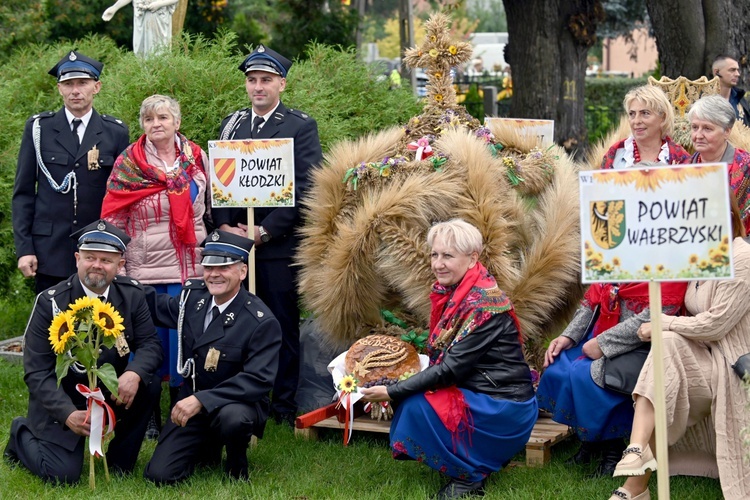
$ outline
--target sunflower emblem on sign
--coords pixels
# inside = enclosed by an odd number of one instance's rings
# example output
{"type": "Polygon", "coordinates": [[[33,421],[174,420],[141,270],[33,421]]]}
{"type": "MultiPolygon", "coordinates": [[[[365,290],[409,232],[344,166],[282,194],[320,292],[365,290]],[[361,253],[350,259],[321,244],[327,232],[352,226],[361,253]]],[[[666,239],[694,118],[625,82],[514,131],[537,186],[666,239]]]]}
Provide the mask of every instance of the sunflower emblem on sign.
{"type": "Polygon", "coordinates": [[[594,201],[590,202],[590,212],[591,216],[590,221],[591,234],[596,245],[605,250],[615,248],[623,241],[626,227],[625,212],[625,204],[624,200],[616,200],[614,201],[594,201]]]}

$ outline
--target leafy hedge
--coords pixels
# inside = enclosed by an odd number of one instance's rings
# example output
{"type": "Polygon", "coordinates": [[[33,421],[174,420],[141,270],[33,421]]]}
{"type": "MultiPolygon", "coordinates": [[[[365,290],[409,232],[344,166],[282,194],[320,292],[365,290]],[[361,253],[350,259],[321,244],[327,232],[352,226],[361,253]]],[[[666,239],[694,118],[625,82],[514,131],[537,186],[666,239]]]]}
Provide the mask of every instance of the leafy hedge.
{"type": "Polygon", "coordinates": [[[634,79],[628,78],[587,78],[585,86],[585,117],[589,142],[593,144],[606,135],[619,124],[620,117],[624,113],[622,104],[624,96],[630,89],[648,83],[645,78],[634,79]]]}
{"type": "MultiPolygon", "coordinates": [[[[205,148],[208,140],[216,139],[222,118],[236,109],[249,106],[243,75],[237,69],[246,52],[238,50],[235,33],[224,32],[211,41],[198,37],[185,36],[174,41],[172,52],[144,60],[137,58],[133,53],[117,47],[111,39],[98,36],[56,45],[30,45],[17,50],[0,68],[3,84],[0,88],[0,201],[0,290],[18,291],[19,283],[11,226],[10,207],[18,151],[24,125],[29,116],[44,110],[56,110],[63,106],[54,79],[46,73],[65,53],[74,48],[103,62],[102,89],[95,99],[95,106],[99,112],[117,116],[130,125],[131,141],[141,134],[137,119],[140,104],[144,98],[155,93],[171,95],[180,102],[183,116],[181,132],[205,148]]],[[[336,141],[358,137],[366,133],[404,122],[420,111],[421,106],[407,89],[390,90],[388,82],[378,82],[366,65],[358,61],[354,51],[315,44],[308,47],[307,59],[292,67],[282,98],[287,106],[301,109],[317,119],[324,152],[336,141]]]]}

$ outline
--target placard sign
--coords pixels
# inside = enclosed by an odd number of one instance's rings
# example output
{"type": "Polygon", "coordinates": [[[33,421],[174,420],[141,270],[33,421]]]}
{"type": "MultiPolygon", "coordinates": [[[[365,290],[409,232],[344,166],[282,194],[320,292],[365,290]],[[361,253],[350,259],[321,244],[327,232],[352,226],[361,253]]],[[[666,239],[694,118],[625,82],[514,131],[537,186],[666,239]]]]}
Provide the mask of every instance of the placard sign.
{"type": "Polygon", "coordinates": [[[733,277],[732,253],[731,248],[732,238],[727,167],[724,163],[580,172],[581,254],[583,283],[603,282],[662,281],[701,279],[721,279],[733,277]]]}
{"type": "Polygon", "coordinates": [[[540,146],[549,146],[553,144],[554,138],[554,120],[530,119],[502,118],[500,117],[485,117],[485,125],[489,125],[492,121],[506,127],[510,127],[517,128],[520,134],[531,136],[537,136],[540,146]]]}
{"type": "Polygon", "coordinates": [[[292,137],[282,139],[259,139],[212,141],[208,142],[211,185],[211,197],[212,207],[274,207],[295,205],[294,182],[294,147],[292,137]]]}

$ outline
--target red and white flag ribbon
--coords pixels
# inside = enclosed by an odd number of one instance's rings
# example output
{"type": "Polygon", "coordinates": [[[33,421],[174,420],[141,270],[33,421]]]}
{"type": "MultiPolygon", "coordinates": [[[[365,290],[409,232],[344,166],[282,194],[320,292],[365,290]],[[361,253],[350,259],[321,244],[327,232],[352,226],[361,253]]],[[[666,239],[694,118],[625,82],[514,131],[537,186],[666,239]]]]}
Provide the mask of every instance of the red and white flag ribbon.
{"type": "Polygon", "coordinates": [[[104,396],[98,386],[92,390],[83,384],[76,384],[76,390],[87,399],[87,413],[86,420],[91,422],[89,442],[89,453],[98,457],[103,456],[102,445],[103,437],[112,433],[115,427],[115,415],[113,409],[107,404],[104,396]]]}

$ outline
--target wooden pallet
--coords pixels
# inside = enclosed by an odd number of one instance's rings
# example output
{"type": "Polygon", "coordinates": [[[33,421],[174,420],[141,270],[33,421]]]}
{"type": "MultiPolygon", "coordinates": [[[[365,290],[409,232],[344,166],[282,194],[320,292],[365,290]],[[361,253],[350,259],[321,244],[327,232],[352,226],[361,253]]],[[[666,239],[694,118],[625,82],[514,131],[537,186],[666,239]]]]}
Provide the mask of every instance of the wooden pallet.
{"type": "MultiPolygon", "coordinates": [[[[573,430],[566,425],[555,423],[547,416],[539,416],[526,446],[526,465],[530,467],[540,467],[550,462],[552,446],[564,440],[573,434],[573,430]]],[[[324,428],[344,430],[344,423],[339,421],[336,409],[325,407],[298,418],[295,428],[296,437],[315,441],[318,437],[318,430],[324,428]],[[311,419],[305,417],[315,414],[311,419]],[[317,417],[322,419],[316,421],[317,417]]],[[[388,433],[390,429],[390,421],[379,421],[371,419],[369,415],[361,415],[354,419],[353,432],[362,431],[388,433]]]]}

